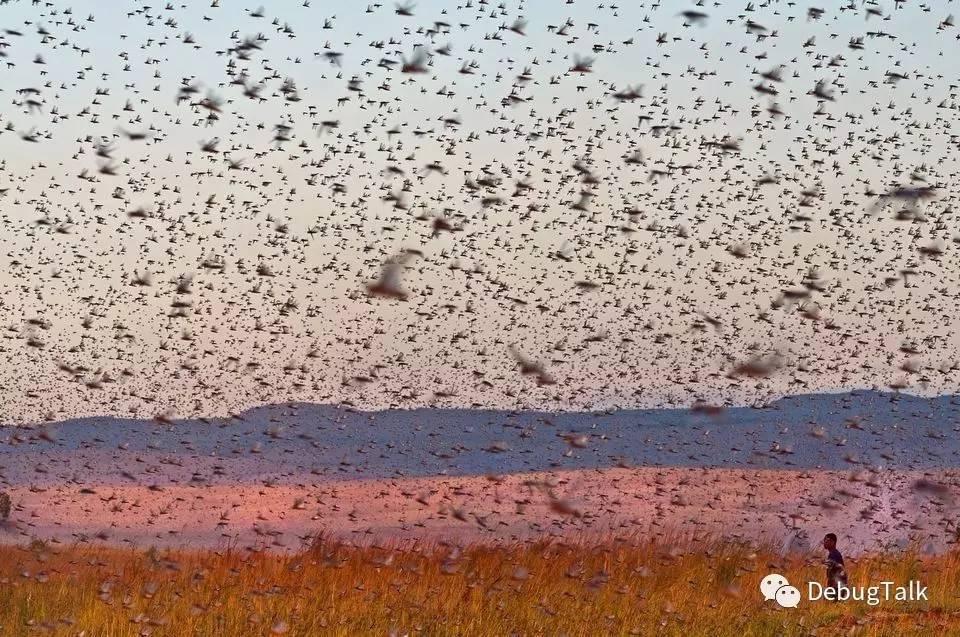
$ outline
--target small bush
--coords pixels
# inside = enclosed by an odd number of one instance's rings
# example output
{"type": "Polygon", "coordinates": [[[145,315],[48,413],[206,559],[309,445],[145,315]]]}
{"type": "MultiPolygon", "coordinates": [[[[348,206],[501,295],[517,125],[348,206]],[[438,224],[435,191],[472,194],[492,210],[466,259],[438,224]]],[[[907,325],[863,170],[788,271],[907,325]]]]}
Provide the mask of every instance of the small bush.
{"type": "Polygon", "coordinates": [[[11,500],[8,494],[4,492],[0,492],[0,521],[4,521],[8,519],[11,509],[11,500]]]}

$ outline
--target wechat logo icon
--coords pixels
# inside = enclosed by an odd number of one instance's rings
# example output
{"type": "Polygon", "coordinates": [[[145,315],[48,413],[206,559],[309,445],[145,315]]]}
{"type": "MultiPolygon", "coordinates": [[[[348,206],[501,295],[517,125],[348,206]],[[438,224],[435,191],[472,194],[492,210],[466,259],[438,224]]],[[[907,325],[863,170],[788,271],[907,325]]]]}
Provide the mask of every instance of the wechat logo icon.
{"type": "Polygon", "coordinates": [[[794,608],[798,606],[801,598],[801,592],[795,587],[790,585],[787,579],[783,576],[779,574],[769,574],[760,583],[760,589],[765,601],[774,600],[783,608],[794,608]]]}

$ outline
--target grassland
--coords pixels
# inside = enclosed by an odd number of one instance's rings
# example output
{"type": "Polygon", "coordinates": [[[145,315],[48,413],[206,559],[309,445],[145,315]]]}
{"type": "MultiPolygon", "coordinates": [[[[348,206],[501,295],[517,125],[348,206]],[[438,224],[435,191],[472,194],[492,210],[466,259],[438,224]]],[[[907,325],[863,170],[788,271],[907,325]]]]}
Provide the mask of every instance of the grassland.
{"type": "Polygon", "coordinates": [[[869,555],[850,561],[851,583],[917,579],[929,588],[929,603],[888,602],[872,608],[862,603],[803,602],[799,609],[785,610],[763,601],[758,591],[760,578],[774,570],[794,583],[823,577],[818,557],[781,557],[766,549],[733,544],[679,542],[671,546],[612,540],[590,546],[544,543],[512,546],[350,546],[320,538],[300,553],[286,555],[245,551],[175,552],[45,544],[0,547],[0,634],[5,636],[38,634],[100,636],[381,635],[643,635],[723,636],[820,635],[960,635],[960,552],[926,557],[912,551],[869,555]]]}

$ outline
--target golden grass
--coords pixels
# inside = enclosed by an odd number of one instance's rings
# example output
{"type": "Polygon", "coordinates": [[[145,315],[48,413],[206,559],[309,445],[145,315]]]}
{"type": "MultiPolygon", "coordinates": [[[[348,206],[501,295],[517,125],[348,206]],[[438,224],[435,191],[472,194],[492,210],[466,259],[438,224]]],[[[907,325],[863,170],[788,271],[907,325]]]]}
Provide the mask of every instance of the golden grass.
{"type": "Polygon", "coordinates": [[[56,547],[36,541],[29,547],[0,546],[0,635],[172,636],[313,635],[599,635],[763,636],[782,635],[960,635],[960,552],[928,557],[909,552],[871,555],[850,561],[851,583],[918,579],[929,588],[930,602],[917,604],[890,602],[872,608],[862,603],[803,602],[797,610],[782,610],[760,598],[759,579],[774,570],[795,583],[823,577],[818,558],[782,558],[767,550],[729,543],[678,543],[675,547],[613,540],[582,546],[546,542],[512,546],[469,546],[460,551],[446,546],[354,547],[322,539],[296,556],[241,551],[165,552],[82,546],[56,547]]]}

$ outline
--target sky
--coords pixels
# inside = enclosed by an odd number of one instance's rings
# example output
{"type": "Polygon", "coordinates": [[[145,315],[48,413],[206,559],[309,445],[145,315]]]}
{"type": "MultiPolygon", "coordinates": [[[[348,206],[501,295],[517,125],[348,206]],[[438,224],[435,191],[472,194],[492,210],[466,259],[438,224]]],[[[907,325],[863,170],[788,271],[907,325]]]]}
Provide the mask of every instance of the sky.
{"type": "Polygon", "coordinates": [[[0,390],[8,422],[29,422],[94,414],[207,416],[288,400],[382,407],[447,406],[564,409],[748,403],[786,394],[883,386],[930,394],[955,392],[956,309],[953,200],[957,140],[954,3],[595,3],[420,2],[413,5],[346,3],[192,3],[2,2],[0,74],[0,215],[5,231],[0,306],[8,326],[0,348],[0,390]],[[404,300],[369,294],[384,264],[402,254],[404,300]],[[878,196],[903,187],[931,188],[920,203],[878,196]],[[429,54],[422,73],[403,72],[420,51],[429,54]]]}

